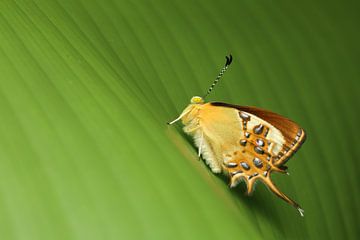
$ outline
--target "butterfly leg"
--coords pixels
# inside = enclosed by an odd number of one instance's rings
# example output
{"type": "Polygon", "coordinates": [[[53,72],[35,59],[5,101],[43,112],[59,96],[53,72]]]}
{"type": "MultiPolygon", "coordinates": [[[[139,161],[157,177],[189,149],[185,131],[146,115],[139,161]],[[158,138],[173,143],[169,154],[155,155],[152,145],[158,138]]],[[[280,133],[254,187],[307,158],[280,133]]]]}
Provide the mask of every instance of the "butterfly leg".
{"type": "Polygon", "coordinates": [[[301,216],[304,216],[304,211],[300,206],[299,204],[298,204],[290,198],[280,191],[277,187],[271,180],[269,177],[265,177],[267,178],[262,178],[262,180],[269,189],[275,194],[282,199],[296,208],[299,212],[301,216]]]}
{"type": "Polygon", "coordinates": [[[201,136],[200,143],[198,151],[198,156],[200,161],[202,150],[204,136],[203,131],[201,131],[201,136]]]}
{"type": "Polygon", "coordinates": [[[192,127],[186,126],[184,127],[184,131],[187,133],[192,133],[198,130],[199,130],[200,126],[198,125],[194,126],[196,127],[192,127]]]}

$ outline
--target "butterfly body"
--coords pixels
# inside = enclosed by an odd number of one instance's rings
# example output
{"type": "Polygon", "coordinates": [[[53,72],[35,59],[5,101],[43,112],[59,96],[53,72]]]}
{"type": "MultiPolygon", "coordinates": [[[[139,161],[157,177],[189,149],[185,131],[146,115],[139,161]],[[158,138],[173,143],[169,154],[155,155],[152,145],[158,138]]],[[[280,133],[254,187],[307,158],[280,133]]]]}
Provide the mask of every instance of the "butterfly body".
{"type": "MultiPolygon", "coordinates": [[[[305,140],[305,131],[294,122],[280,115],[267,110],[254,107],[239,106],[220,102],[213,102],[205,103],[202,97],[195,96],[191,99],[191,103],[187,106],[177,119],[168,124],[172,124],[180,119],[184,125],[183,130],[194,138],[195,145],[198,147],[198,155],[202,157],[210,168],[215,173],[223,173],[229,176],[230,180],[229,187],[235,187],[239,182],[244,181],[247,186],[247,193],[251,194],[253,190],[255,182],[260,181],[264,183],[268,188],[278,196],[296,208],[303,217],[303,211],[297,203],[280,191],[272,181],[270,177],[273,172],[287,173],[285,164],[289,159],[300,147],[305,140]]],[[[232,59],[230,54],[224,67],[207,93],[208,94],[221,76],[226,70],[232,59]]]]}
{"type": "MultiPolygon", "coordinates": [[[[236,120],[236,112],[223,108],[213,108],[210,104],[192,104],[188,107],[191,108],[189,113],[185,115],[182,121],[185,126],[184,131],[195,138],[195,144],[201,150],[200,154],[202,154],[206,162],[214,173],[219,173],[223,171],[222,163],[223,153],[231,151],[237,147],[237,136],[233,133],[241,131],[240,126],[236,120]]],[[[189,109],[185,109],[187,112],[189,109]]]]}

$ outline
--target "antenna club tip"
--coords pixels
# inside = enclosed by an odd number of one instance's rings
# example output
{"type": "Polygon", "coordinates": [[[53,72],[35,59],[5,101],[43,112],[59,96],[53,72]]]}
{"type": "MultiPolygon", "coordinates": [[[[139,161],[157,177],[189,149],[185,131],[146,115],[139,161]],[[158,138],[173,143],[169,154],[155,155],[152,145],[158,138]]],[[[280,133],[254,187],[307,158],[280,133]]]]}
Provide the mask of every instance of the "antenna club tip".
{"type": "Polygon", "coordinates": [[[232,56],[230,53],[229,56],[226,56],[226,61],[225,66],[229,66],[232,62],[232,56]]]}

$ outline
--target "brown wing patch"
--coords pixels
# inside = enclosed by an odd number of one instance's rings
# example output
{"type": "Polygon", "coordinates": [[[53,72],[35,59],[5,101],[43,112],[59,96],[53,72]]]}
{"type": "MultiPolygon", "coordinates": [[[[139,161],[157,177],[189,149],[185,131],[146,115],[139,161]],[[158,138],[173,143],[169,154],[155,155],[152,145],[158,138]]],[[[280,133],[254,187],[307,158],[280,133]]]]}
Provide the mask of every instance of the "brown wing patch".
{"type": "MultiPolygon", "coordinates": [[[[233,108],[240,110],[239,115],[243,122],[244,130],[247,130],[247,122],[251,119],[248,113],[253,114],[277,129],[281,132],[285,140],[281,150],[277,156],[273,156],[275,165],[279,166],[286,163],[291,156],[297,151],[305,140],[306,136],[305,131],[294,122],[289,119],[282,116],[273,112],[255,107],[241,106],[229,104],[218,102],[212,102],[211,105],[216,106],[228,107],[233,108]]],[[[265,138],[270,126],[259,125],[253,129],[254,133],[265,133],[265,138]]],[[[245,134],[249,135],[249,132],[245,133],[245,134]]]]}

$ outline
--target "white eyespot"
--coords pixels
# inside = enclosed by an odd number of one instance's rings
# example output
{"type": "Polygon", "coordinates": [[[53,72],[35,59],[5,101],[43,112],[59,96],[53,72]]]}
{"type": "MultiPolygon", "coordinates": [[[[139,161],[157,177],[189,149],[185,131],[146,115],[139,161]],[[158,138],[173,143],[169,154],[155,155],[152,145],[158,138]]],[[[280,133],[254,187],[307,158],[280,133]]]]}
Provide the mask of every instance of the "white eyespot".
{"type": "Polygon", "coordinates": [[[204,102],[203,98],[198,96],[195,96],[191,98],[191,103],[196,104],[204,103],[204,102]]]}

